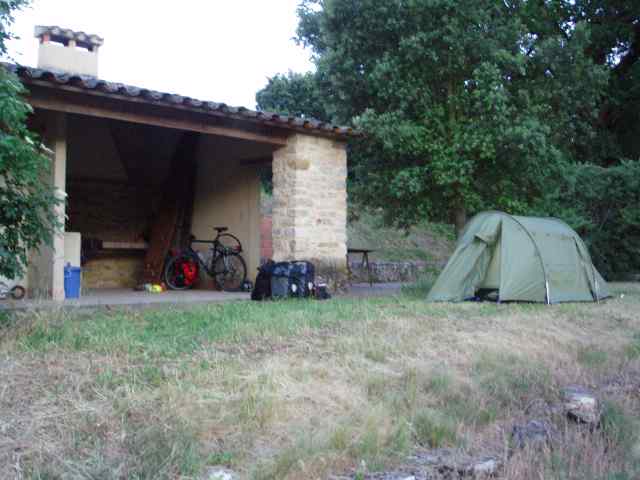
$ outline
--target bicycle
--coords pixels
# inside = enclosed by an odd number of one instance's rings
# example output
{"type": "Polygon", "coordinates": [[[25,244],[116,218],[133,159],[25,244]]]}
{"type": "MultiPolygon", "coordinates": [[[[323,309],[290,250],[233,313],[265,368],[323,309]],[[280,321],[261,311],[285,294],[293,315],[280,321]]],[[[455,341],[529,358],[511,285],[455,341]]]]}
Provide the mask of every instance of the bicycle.
{"type": "Polygon", "coordinates": [[[240,240],[228,232],[228,227],[213,227],[217,234],[214,240],[199,240],[191,236],[188,248],[169,259],[166,265],[163,277],[168,288],[172,290],[186,290],[192,288],[197,282],[199,278],[200,268],[207,274],[214,279],[217,285],[224,291],[230,292],[240,290],[246,280],[247,270],[246,264],[241,255],[242,247],[240,240]],[[204,257],[197,251],[192,248],[194,243],[208,244],[212,245],[209,250],[210,258],[204,257]]]}
{"type": "Polygon", "coordinates": [[[5,299],[10,298],[14,300],[19,300],[23,299],[26,293],[25,288],[19,285],[16,285],[10,288],[6,283],[0,281],[0,301],[5,299]]]}

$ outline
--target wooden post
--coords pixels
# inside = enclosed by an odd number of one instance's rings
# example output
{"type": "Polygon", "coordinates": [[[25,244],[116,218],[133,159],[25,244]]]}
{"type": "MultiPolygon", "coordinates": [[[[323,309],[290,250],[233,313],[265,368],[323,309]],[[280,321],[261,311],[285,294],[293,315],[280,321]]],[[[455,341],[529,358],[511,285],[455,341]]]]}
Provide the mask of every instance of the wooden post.
{"type": "Polygon", "coordinates": [[[57,232],[53,239],[53,251],[51,291],[52,299],[56,301],[62,301],[65,299],[64,284],[64,260],[65,258],[64,231],[66,208],[66,174],[67,152],[67,119],[65,114],[59,114],[54,116],[53,134],[52,144],[54,153],[53,172],[53,183],[57,194],[62,200],[55,208],[55,215],[58,221],[62,226],[61,231],[57,232]]]}

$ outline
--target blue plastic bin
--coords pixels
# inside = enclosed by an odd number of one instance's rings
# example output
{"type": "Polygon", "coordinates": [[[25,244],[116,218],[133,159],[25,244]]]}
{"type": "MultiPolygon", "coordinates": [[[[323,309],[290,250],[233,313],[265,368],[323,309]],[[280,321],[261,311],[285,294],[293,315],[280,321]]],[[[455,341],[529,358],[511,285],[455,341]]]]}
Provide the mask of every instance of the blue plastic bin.
{"type": "Polygon", "coordinates": [[[69,264],[64,268],[64,281],[65,299],[75,299],[80,298],[81,280],[81,267],[74,267],[69,264]]]}

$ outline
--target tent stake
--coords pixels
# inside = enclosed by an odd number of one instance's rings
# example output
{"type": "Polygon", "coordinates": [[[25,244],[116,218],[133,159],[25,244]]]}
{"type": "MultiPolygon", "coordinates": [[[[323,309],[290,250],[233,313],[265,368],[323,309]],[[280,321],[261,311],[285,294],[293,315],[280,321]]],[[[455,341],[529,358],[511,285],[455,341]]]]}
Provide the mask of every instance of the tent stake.
{"type": "Polygon", "coordinates": [[[550,305],[551,303],[550,299],[549,286],[548,281],[545,281],[546,294],[547,300],[547,304],[550,305]]]}

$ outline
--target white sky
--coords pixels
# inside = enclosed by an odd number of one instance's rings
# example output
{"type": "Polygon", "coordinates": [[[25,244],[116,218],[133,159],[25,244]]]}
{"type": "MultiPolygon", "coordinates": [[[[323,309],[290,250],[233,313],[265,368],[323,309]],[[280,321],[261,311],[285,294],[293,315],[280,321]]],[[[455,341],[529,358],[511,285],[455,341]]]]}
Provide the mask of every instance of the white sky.
{"type": "Polygon", "coordinates": [[[10,43],[10,53],[15,61],[32,67],[37,64],[37,40],[33,37],[34,25],[55,25],[101,36],[105,42],[99,53],[99,75],[102,79],[239,106],[255,108],[255,93],[266,84],[267,77],[290,70],[302,72],[313,68],[309,60],[310,54],[292,40],[297,25],[296,8],[298,0],[34,0],[31,7],[17,14],[12,31],[21,38],[10,43]]]}

